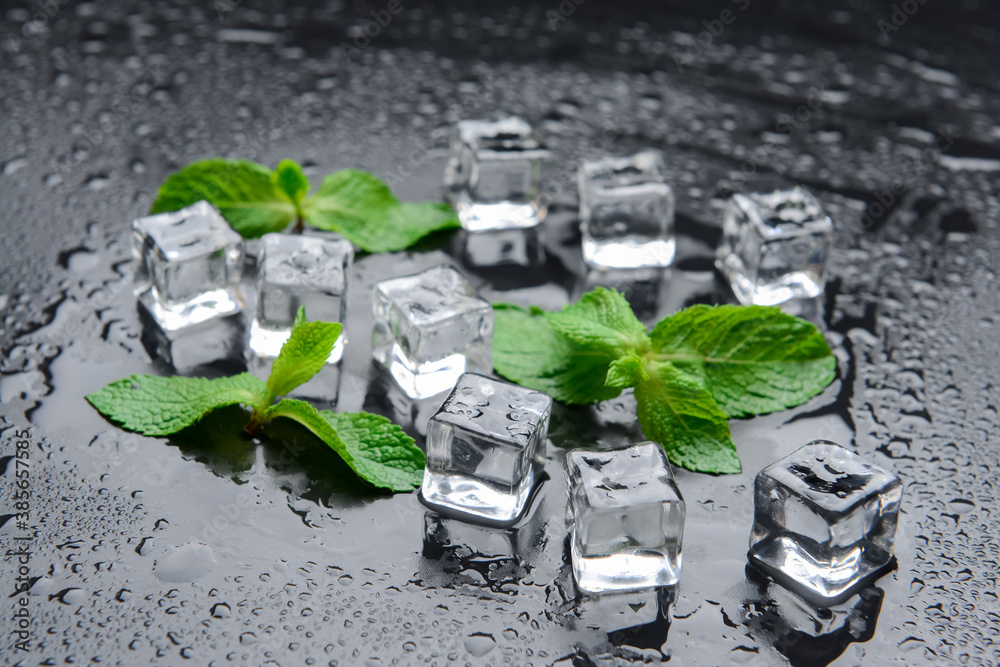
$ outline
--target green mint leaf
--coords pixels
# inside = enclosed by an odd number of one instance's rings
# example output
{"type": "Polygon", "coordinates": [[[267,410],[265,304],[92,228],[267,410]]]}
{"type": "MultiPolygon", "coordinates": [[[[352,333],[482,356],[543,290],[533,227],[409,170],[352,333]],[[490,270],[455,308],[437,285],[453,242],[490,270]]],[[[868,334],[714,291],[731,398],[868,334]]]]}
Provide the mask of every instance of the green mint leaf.
{"type": "Polygon", "coordinates": [[[330,411],[320,411],[321,416],[336,430],[353,458],[352,468],[362,477],[376,486],[397,491],[407,491],[421,486],[426,461],[424,453],[400,427],[385,417],[369,413],[337,413],[330,411]]]}
{"type": "Polygon", "coordinates": [[[307,323],[305,308],[300,306],[297,312],[293,322],[293,329],[299,325],[307,323]]]}
{"type": "Polygon", "coordinates": [[[572,404],[583,404],[614,398],[620,394],[620,388],[605,386],[610,366],[618,357],[598,351],[580,353],[568,339],[557,332],[550,324],[546,313],[536,308],[528,309],[508,304],[494,304],[493,364],[497,373],[518,384],[547,393],[556,400],[572,404]]]}
{"type": "Polygon", "coordinates": [[[639,382],[650,379],[645,369],[643,360],[636,355],[630,354],[613,361],[609,368],[605,383],[609,387],[624,388],[636,386],[639,382]]]}
{"type": "Polygon", "coordinates": [[[578,351],[599,352],[616,358],[631,353],[641,353],[649,349],[650,342],[645,327],[636,317],[624,296],[616,290],[598,287],[582,296],[578,302],[564,307],[561,311],[547,314],[547,319],[554,329],[568,339],[578,351]]]}
{"type": "Polygon", "coordinates": [[[741,468],[735,446],[732,441],[726,416],[719,408],[700,377],[685,372],[668,362],[652,362],[646,365],[648,379],[638,382],[635,392],[639,422],[644,435],[662,445],[672,463],[696,472],[715,473],[739,473],[741,468]]]}
{"type": "Polygon", "coordinates": [[[456,215],[449,205],[437,203],[403,203],[390,209],[385,218],[374,219],[366,226],[357,230],[354,236],[348,236],[352,241],[369,252],[390,252],[405,249],[433,232],[461,227],[460,223],[456,215]]]}
{"type": "Polygon", "coordinates": [[[410,491],[421,483],[424,461],[423,454],[403,432],[401,428],[375,415],[360,414],[343,416],[328,412],[322,414],[307,402],[293,399],[284,399],[266,411],[266,418],[283,417],[294,420],[305,427],[326,443],[361,477],[376,487],[397,491],[410,491]],[[340,436],[339,427],[344,427],[344,437],[340,436]]]}
{"type": "Polygon", "coordinates": [[[287,394],[316,375],[327,363],[336,341],[341,332],[342,325],[338,323],[320,322],[306,322],[304,308],[300,307],[290,335],[283,345],[273,364],[266,384],[270,397],[269,403],[279,396],[287,394]]]}
{"type": "Polygon", "coordinates": [[[671,362],[690,373],[703,374],[707,387],[724,413],[730,418],[767,413],[798,405],[820,392],[835,378],[836,361],[820,330],[808,321],[783,313],[776,307],[722,305],[716,306],[696,305],[664,319],[652,331],[653,358],[671,362]]]}
{"type": "MultiPolygon", "coordinates": [[[[368,172],[348,168],[325,177],[316,193],[302,201],[302,210],[307,221],[317,228],[337,232],[354,242],[354,236],[359,236],[371,220],[385,218],[391,209],[397,207],[399,203],[386,184],[368,172]]],[[[365,247],[359,241],[358,246],[365,247]]]]}
{"type": "Polygon", "coordinates": [[[409,203],[400,204],[383,182],[370,173],[358,170],[342,170],[326,177],[315,195],[304,200],[302,206],[304,215],[310,224],[321,229],[336,231],[356,245],[369,252],[389,252],[405,249],[432,232],[461,226],[454,213],[447,205],[434,203],[413,204],[409,203]]]}
{"type": "Polygon", "coordinates": [[[245,238],[256,238],[266,233],[283,230],[296,216],[296,205],[272,176],[272,171],[266,167],[249,161],[214,158],[193,163],[170,175],[160,188],[151,208],[151,213],[175,211],[205,199],[216,207],[233,228],[245,238]]]}
{"type": "Polygon", "coordinates": [[[272,175],[274,182],[288,197],[296,206],[302,201],[309,191],[310,184],[300,165],[293,160],[285,159],[278,163],[272,175]]]}
{"type": "Polygon", "coordinates": [[[215,379],[137,375],[117,381],[86,397],[93,407],[106,417],[128,430],[151,436],[161,436],[173,434],[195,423],[211,410],[239,403],[258,410],[268,406],[267,391],[263,382],[247,372],[232,377],[215,379]]]}

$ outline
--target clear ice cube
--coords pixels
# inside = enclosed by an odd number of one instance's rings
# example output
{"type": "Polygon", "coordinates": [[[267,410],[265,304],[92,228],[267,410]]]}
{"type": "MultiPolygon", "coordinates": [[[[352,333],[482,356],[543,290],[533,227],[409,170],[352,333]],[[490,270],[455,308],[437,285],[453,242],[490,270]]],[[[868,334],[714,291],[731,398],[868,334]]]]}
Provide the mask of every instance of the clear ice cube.
{"type": "Polygon", "coordinates": [[[546,209],[537,196],[543,162],[551,159],[551,153],[533,137],[531,125],[519,118],[512,117],[497,121],[459,121],[454,131],[451,150],[452,155],[445,174],[445,194],[453,205],[464,228],[470,231],[534,227],[545,217],[546,209]]]}
{"type": "MultiPolygon", "coordinates": [[[[261,239],[258,261],[256,314],[251,327],[249,348],[254,355],[266,358],[275,358],[290,334],[298,308],[304,306],[308,321],[343,322],[346,309],[346,299],[353,257],[353,248],[351,243],[341,238],[285,234],[265,234],[261,239]]],[[[342,356],[346,338],[342,332],[329,358],[329,363],[336,363],[342,356]]]]}
{"type": "Polygon", "coordinates": [[[644,442],[614,449],[569,451],[565,461],[567,478],[568,508],[567,519],[572,531],[571,546],[572,567],[578,586],[588,592],[637,589],[646,587],[676,584],[681,570],[685,503],[678,489],[662,447],[654,442],[644,442]]]}
{"type": "Polygon", "coordinates": [[[177,330],[214,318],[238,312],[242,306],[241,282],[243,267],[243,240],[212,205],[202,201],[178,211],[143,217],[132,221],[132,250],[135,267],[135,292],[141,302],[164,330],[177,330]]]}
{"type": "Polygon", "coordinates": [[[861,582],[876,574],[890,563],[903,485],[896,475],[831,442],[818,440],[808,444],[758,473],[755,483],[755,519],[750,541],[749,559],[780,581],[799,587],[805,594],[827,600],[834,600],[849,594],[861,582]]]}
{"type": "Polygon", "coordinates": [[[614,157],[584,162],[578,171],[583,254],[588,265],[601,268],[665,267],[673,262],[675,252],[674,219],[675,200],[673,190],[666,182],[666,170],[660,151],[646,150],[629,157],[619,158],[614,157]]]}
{"type": "Polygon", "coordinates": [[[832,243],[833,223],[816,198],[803,187],[769,193],[735,194],[728,203],[723,224],[723,237],[717,252],[717,266],[728,279],[737,298],[744,304],[775,305],[793,299],[816,297],[825,287],[827,261],[832,243]]]}
{"type": "Polygon", "coordinates": [[[386,367],[406,393],[413,398],[425,398],[451,389],[460,375],[465,371],[492,372],[493,311],[489,303],[477,296],[476,292],[460,273],[448,266],[438,266],[418,274],[379,282],[373,292],[373,357],[386,367]]]}
{"type": "Polygon", "coordinates": [[[527,505],[537,476],[533,462],[536,450],[546,438],[552,401],[546,394],[472,373],[465,373],[427,426],[427,460],[422,488],[422,501],[433,509],[485,522],[508,523],[516,521],[527,505]]]}
{"type": "Polygon", "coordinates": [[[231,363],[234,369],[239,367],[246,339],[241,315],[237,313],[211,319],[180,329],[164,330],[144,305],[140,304],[139,312],[142,328],[140,341],[151,358],[161,360],[181,374],[190,374],[205,366],[231,363]]]}

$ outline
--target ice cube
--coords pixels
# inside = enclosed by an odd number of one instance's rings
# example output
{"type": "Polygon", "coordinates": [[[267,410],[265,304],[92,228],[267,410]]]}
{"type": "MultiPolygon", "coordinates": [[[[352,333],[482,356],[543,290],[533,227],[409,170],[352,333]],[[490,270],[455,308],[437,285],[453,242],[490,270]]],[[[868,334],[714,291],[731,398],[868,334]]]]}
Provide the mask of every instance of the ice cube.
{"type": "MultiPolygon", "coordinates": [[[[343,322],[353,255],[353,246],[345,239],[285,234],[266,234],[262,237],[258,262],[256,314],[251,329],[249,348],[252,353],[263,358],[275,358],[290,334],[299,307],[303,305],[308,321],[343,322]]],[[[342,331],[327,363],[336,363],[342,356],[346,338],[342,331]]]]}
{"type": "Polygon", "coordinates": [[[831,442],[818,440],[806,445],[758,473],[755,483],[755,519],[750,541],[750,561],[784,583],[797,587],[806,594],[825,600],[835,600],[849,594],[857,585],[880,572],[890,562],[903,484],[896,475],[831,442]]]}
{"type": "Polygon", "coordinates": [[[728,279],[737,298],[744,304],[775,305],[793,299],[815,297],[823,291],[826,279],[826,266],[832,242],[833,223],[817,199],[803,187],[769,193],[735,194],[728,203],[723,224],[723,237],[717,252],[717,266],[728,279]]]}
{"type": "Polygon", "coordinates": [[[672,585],[677,583],[682,563],[681,552],[685,513],[685,503],[677,487],[662,447],[654,442],[644,442],[614,449],[569,451],[565,461],[568,497],[567,519],[572,531],[571,546],[572,567],[578,586],[588,592],[637,589],[652,586],[672,585]]]}
{"type": "Polygon", "coordinates": [[[438,266],[418,274],[379,282],[373,292],[373,357],[386,367],[406,393],[413,398],[425,398],[451,389],[460,375],[467,371],[492,372],[492,354],[493,312],[489,303],[480,298],[461,274],[448,266],[438,266]]]}
{"type": "Polygon", "coordinates": [[[486,522],[507,523],[516,521],[526,506],[537,478],[533,461],[536,450],[546,438],[552,401],[546,394],[472,373],[465,373],[427,426],[427,460],[422,489],[422,500],[432,509],[486,522]]]}
{"type": "Polygon", "coordinates": [[[665,267],[673,262],[675,252],[674,219],[675,200],[672,188],[665,182],[666,172],[661,152],[647,149],[630,157],[602,159],[584,162],[578,171],[583,252],[584,259],[589,265],[600,268],[665,267]]]}
{"type": "Polygon", "coordinates": [[[497,121],[460,121],[454,131],[451,150],[452,154],[445,175],[445,194],[453,205],[464,228],[471,231],[534,227],[545,217],[546,207],[537,197],[542,163],[552,158],[551,153],[533,137],[531,125],[519,118],[512,117],[497,121]]]}
{"type": "Polygon", "coordinates": [[[231,363],[234,371],[242,370],[241,365],[246,336],[241,314],[237,313],[210,319],[181,329],[165,330],[140,302],[139,312],[142,329],[140,340],[150,357],[161,360],[181,374],[189,374],[205,366],[231,363]]]}
{"type": "Polygon", "coordinates": [[[212,205],[201,201],[178,211],[137,218],[132,224],[132,249],[135,268],[135,294],[164,330],[177,330],[214,318],[238,312],[242,306],[241,282],[243,267],[243,240],[212,205]]]}

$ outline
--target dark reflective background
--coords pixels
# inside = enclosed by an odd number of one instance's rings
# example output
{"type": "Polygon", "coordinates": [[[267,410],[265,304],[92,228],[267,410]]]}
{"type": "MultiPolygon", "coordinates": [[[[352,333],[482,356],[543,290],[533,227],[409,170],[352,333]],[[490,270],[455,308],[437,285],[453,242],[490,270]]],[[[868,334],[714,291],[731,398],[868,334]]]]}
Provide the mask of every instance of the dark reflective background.
{"type": "MultiPolygon", "coordinates": [[[[1000,149],[997,9],[987,4],[764,3],[507,3],[490,7],[407,3],[386,22],[387,3],[333,2],[294,6],[228,1],[211,4],[13,3],[0,14],[0,209],[5,243],[0,244],[0,548],[29,534],[33,650],[25,657],[0,644],[2,661],[146,664],[482,664],[589,665],[672,662],[683,664],[997,664],[996,594],[999,337],[996,333],[1000,149]],[[597,407],[555,407],[543,464],[548,474],[524,522],[506,530],[486,530],[428,513],[412,493],[388,497],[364,488],[334,455],[292,426],[266,445],[239,438],[240,412],[226,409],[171,439],[144,438],[110,428],[81,397],[128,373],[166,372],[162,354],[191,372],[214,374],[243,368],[240,358],[202,365],[242,346],[243,322],[181,340],[161,337],[138,316],[131,292],[127,229],[171,170],[206,156],[300,160],[315,185],[325,173],[345,167],[369,168],[409,201],[439,199],[450,125],[459,119],[510,113],[531,121],[558,157],[546,176],[551,210],[541,235],[501,234],[490,240],[449,233],[426,240],[413,252],[359,258],[355,266],[337,408],[386,413],[418,437],[435,401],[409,402],[369,361],[369,292],[375,282],[447,261],[461,267],[488,299],[556,309],[597,284],[621,288],[648,324],[686,305],[732,300],[711,268],[724,199],[730,192],[806,185],[821,199],[838,226],[829,284],[823,297],[792,307],[826,329],[840,363],[838,378],[826,392],[794,410],[731,423],[745,472],[722,478],[677,471],[688,508],[682,580],[676,589],[580,598],[567,563],[562,455],[566,447],[612,446],[640,440],[630,395],[597,407]],[[746,569],[753,474],[807,440],[832,439],[897,472],[907,484],[897,540],[897,568],[839,606],[819,609],[746,569]],[[579,159],[646,148],[662,149],[677,197],[678,261],[669,272],[594,273],[582,267],[574,174],[579,159]],[[10,507],[16,432],[26,426],[31,437],[31,522],[20,530],[10,507]]],[[[0,566],[7,597],[13,594],[14,563],[5,557],[0,566]]]]}

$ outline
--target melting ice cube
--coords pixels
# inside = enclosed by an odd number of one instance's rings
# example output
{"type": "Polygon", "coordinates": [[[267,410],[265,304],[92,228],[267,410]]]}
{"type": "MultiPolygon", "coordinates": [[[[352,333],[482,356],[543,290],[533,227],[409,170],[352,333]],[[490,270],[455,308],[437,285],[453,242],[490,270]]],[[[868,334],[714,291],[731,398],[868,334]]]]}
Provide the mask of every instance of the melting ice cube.
{"type": "Polygon", "coordinates": [[[452,156],[445,174],[445,194],[453,205],[464,228],[469,231],[478,231],[534,227],[545,217],[545,206],[537,199],[542,163],[552,158],[551,153],[533,137],[531,126],[520,118],[512,117],[497,121],[461,121],[456,125],[451,148],[452,156]]]}
{"type": "Polygon", "coordinates": [[[744,304],[775,305],[792,299],[816,297],[825,287],[827,262],[832,240],[832,221],[815,197],[803,187],[769,193],[737,194],[729,200],[724,220],[723,237],[717,252],[717,266],[730,282],[737,298],[744,304]]]}
{"type": "Polygon", "coordinates": [[[831,442],[818,440],[808,444],[758,473],[755,483],[755,519],[750,541],[749,559],[768,573],[814,597],[834,600],[850,594],[861,582],[880,572],[890,562],[903,485],[896,475],[831,442]]]}
{"type": "Polygon", "coordinates": [[[487,522],[508,523],[515,521],[525,508],[537,478],[533,461],[536,450],[546,438],[552,401],[547,394],[467,372],[460,377],[454,389],[427,425],[427,461],[422,489],[422,500],[432,508],[487,522]]]}
{"type": "Polygon", "coordinates": [[[573,450],[567,454],[565,462],[568,488],[568,521],[571,525],[571,555],[574,575],[580,588],[591,593],[677,584],[681,566],[681,551],[685,512],[685,503],[677,487],[662,447],[652,441],[614,449],[590,450],[573,450]]]}
{"type": "Polygon", "coordinates": [[[660,151],[647,150],[625,158],[607,158],[583,163],[578,173],[584,260],[591,266],[603,268],[665,267],[673,262],[675,252],[674,221],[675,200],[672,188],[666,182],[665,166],[660,151]]]}

